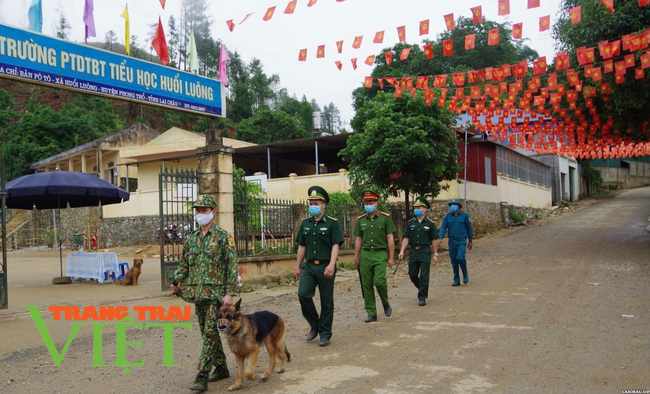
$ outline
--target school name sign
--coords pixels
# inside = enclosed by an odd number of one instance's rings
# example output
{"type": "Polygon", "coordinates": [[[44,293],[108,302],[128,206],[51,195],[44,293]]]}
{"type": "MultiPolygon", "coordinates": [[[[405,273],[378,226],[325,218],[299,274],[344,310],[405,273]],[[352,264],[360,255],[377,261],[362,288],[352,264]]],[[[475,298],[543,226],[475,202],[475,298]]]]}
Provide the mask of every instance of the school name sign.
{"type": "Polygon", "coordinates": [[[216,117],[225,117],[225,96],[220,82],[215,80],[160,65],[47,36],[15,28],[0,24],[0,77],[72,90],[81,93],[89,93],[116,99],[131,101],[216,117]]]}

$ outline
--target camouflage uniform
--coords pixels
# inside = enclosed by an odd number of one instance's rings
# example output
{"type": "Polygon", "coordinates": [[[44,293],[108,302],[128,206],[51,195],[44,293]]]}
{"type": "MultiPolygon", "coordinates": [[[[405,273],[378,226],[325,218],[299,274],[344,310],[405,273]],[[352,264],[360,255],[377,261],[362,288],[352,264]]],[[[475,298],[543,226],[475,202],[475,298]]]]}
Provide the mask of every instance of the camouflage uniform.
{"type": "Polygon", "coordinates": [[[186,286],[182,293],[186,300],[195,302],[195,308],[198,319],[202,337],[203,345],[198,365],[199,372],[209,372],[212,365],[218,368],[227,366],[226,358],[217,328],[217,309],[215,301],[220,300],[226,295],[238,295],[238,274],[237,257],[234,238],[216,224],[212,224],[204,237],[201,228],[187,236],[183,250],[181,263],[175,273],[172,281],[176,283],[185,282],[186,286]]]}

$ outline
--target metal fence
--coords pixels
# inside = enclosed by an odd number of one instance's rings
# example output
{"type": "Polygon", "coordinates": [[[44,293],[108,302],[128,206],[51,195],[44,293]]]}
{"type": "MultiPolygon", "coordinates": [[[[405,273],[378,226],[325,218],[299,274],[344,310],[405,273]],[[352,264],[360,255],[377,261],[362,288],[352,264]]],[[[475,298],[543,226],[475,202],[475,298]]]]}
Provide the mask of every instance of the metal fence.
{"type": "MultiPolygon", "coordinates": [[[[353,224],[354,222],[351,216],[351,209],[353,206],[348,204],[340,205],[328,204],[326,208],[326,215],[337,219],[344,238],[344,242],[341,246],[339,250],[354,249],[354,243],[352,240],[353,224]]],[[[308,218],[310,215],[307,209],[308,203],[304,200],[299,202],[305,206],[303,218],[302,216],[301,220],[308,218]]]]}

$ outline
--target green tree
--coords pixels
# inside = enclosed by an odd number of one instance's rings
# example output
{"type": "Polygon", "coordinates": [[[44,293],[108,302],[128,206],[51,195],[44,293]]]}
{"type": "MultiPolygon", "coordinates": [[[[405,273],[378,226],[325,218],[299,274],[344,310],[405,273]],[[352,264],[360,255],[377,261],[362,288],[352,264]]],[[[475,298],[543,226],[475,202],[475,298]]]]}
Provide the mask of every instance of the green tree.
{"type": "Polygon", "coordinates": [[[113,45],[118,41],[116,33],[112,30],[110,30],[105,34],[105,38],[104,49],[111,51],[113,51],[113,45]]]}
{"type": "Polygon", "coordinates": [[[343,122],[342,122],[340,114],[340,110],[332,103],[325,106],[323,110],[323,133],[325,133],[333,135],[341,132],[343,122]]]}
{"type": "Polygon", "coordinates": [[[350,124],[355,132],[348,140],[346,147],[338,154],[349,163],[349,177],[357,193],[360,185],[371,183],[395,196],[404,191],[407,205],[409,193],[434,197],[438,195],[441,189],[440,180],[455,179],[460,167],[457,161],[459,155],[458,142],[452,129],[453,113],[437,106],[427,106],[420,91],[414,99],[409,94],[400,99],[384,92],[379,92],[374,99],[366,102],[357,112],[350,124]]]}
{"type": "MultiPolygon", "coordinates": [[[[650,7],[639,7],[636,1],[616,2],[616,12],[610,14],[601,3],[584,0],[562,0],[558,19],[552,29],[557,48],[570,54],[571,64],[578,72],[585,85],[599,86],[584,76],[584,68],[575,66],[577,62],[576,49],[583,46],[592,47],[598,52],[598,43],[602,41],[615,41],[628,34],[636,34],[648,28],[650,24],[650,7]],[[581,23],[571,24],[569,9],[581,5],[581,23]]],[[[603,123],[610,117],[614,122],[616,133],[627,139],[634,141],[650,141],[648,130],[648,114],[650,114],[650,78],[647,72],[645,78],[635,80],[633,68],[628,68],[624,84],[616,84],[614,73],[603,73],[603,80],[607,82],[613,92],[606,103],[599,94],[593,100],[603,123]]],[[[584,113],[590,112],[581,96],[577,103],[584,113]]],[[[558,77],[565,78],[564,72],[560,72],[558,77]]],[[[637,59],[641,53],[635,52],[637,59]]],[[[601,66],[597,62],[594,66],[601,66]]]]}
{"type": "Polygon", "coordinates": [[[298,126],[296,119],[281,111],[261,110],[252,117],[244,120],[238,124],[236,134],[237,139],[258,144],[263,144],[310,137],[302,133],[298,126]]]}

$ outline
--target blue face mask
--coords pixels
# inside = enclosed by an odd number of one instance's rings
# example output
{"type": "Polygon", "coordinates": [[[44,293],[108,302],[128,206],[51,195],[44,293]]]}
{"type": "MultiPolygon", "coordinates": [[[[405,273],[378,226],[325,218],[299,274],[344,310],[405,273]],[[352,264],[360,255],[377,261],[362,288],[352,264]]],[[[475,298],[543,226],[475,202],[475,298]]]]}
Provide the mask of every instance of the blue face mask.
{"type": "Polygon", "coordinates": [[[418,217],[422,215],[423,213],[422,209],[414,209],[414,212],[415,216],[419,216],[418,217]]]}
{"type": "Polygon", "coordinates": [[[367,213],[371,213],[375,212],[376,208],[376,206],[374,205],[364,205],[364,208],[367,213]]]}
{"type": "Polygon", "coordinates": [[[311,214],[315,216],[319,215],[321,212],[321,208],[320,206],[316,206],[310,205],[309,208],[310,215],[311,214]]]}
{"type": "Polygon", "coordinates": [[[453,204],[453,205],[450,206],[450,209],[452,213],[457,212],[459,208],[458,205],[453,204]]]}

